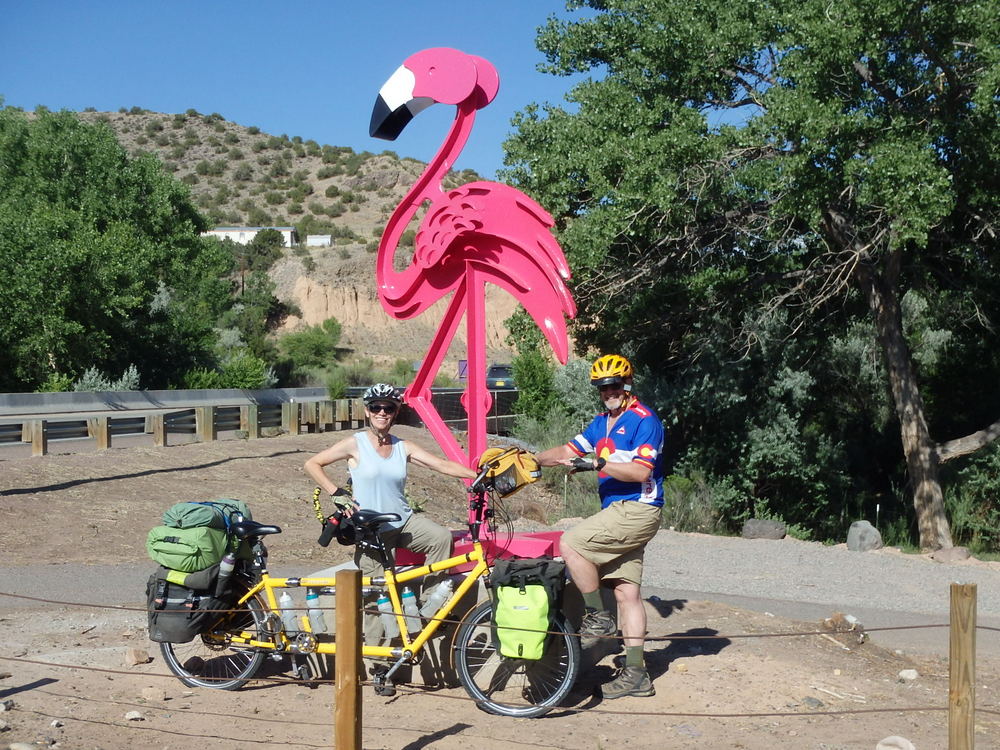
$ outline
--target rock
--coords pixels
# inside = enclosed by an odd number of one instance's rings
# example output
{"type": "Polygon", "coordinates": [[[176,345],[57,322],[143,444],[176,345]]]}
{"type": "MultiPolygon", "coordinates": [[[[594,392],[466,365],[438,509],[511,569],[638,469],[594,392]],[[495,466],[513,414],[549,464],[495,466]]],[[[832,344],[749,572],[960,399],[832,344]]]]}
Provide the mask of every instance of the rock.
{"type": "Polygon", "coordinates": [[[145,721],[143,714],[138,711],[130,711],[125,714],[124,718],[128,721],[145,721]]]}
{"type": "Polygon", "coordinates": [[[11,728],[8,722],[4,721],[5,720],[0,720],[0,733],[7,731],[9,731],[11,728]]]}
{"type": "Polygon", "coordinates": [[[964,547],[953,547],[949,548],[944,548],[937,550],[930,554],[930,558],[936,562],[945,563],[959,562],[970,559],[971,555],[968,549],[964,547]]]}
{"type": "Polygon", "coordinates": [[[806,696],[808,697],[803,698],[802,703],[806,706],[811,709],[816,709],[824,707],[825,704],[820,700],[810,696],[806,696]]]}
{"type": "Polygon", "coordinates": [[[907,739],[896,735],[883,738],[876,746],[876,750],[916,750],[915,746],[907,739]]]}
{"type": "Polygon", "coordinates": [[[61,720],[55,719],[50,723],[50,727],[55,728],[59,728],[64,726],[64,724],[61,720]]]}
{"type": "Polygon", "coordinates": [[[855,521],[850,527],[847,539],[847,546],[849,550],[863,552],[877,549],[881,549],[884,545],[880,532],[876,529],[867,521],[855,521]]]}
{"type": "Polygon", "coordinates": [[[39,746],[38,744],[25,742],[14,742],[7,746],[8,750],[38,750],[39,746]]]}
{"type": "Polygon", "coordinates": [[[152,661],[152,659],[147,650],[141,648],[131,647],[126,650],[125,659],[126,666],[134,666],[148,663],[152,661]]]}
{"type": "Polygon", "coordinates": [[[13,710],[15,705],[14,700],[8,699],[6,700],[0,701],[0,712],[9,711],[13,710]]]}
{"type": "Polygon", "coordinates": [[[753,518],[747,520],[743,526],[741,534],[743,538],[752,539],[781,539],[785,537],[787,532],[785,524],[781,522],[768,519],[757,519],[753,518]]]}
{"type": "Polygon", "coordinates": [[[154,687],[146,687],[141,692],[141,697],[145,700],[151,702],[164,702],[166,699],[165,689],[154,687]]]}
{"type": "Polygon", "coordinates": [[[910,682],[915,680],[919,678],[919,674],[917,670],[913,669],[903,669],[898,674],[898,679],[902,682],[910,682]]]}

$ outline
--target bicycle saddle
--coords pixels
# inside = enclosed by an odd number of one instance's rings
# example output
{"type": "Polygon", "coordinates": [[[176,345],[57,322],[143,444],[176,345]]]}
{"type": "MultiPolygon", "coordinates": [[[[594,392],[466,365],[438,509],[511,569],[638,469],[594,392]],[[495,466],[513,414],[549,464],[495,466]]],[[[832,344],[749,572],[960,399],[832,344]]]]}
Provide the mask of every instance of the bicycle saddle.
{"type": "Polygon", "coordinates": [[[250,520],[242,520],[232,525],[230,529],[231,533],[241,540],[251,537],[282,533],[281,527],[273,525],[267,525],[250,520]]]}
{"type": "Polygon", "coordinates": [[[361,509],[356,511],[350,518],[356,526],[375,527],[383,523],[396,522],[401,520],[401,515],[393,513],[382,513],[369,509],[361,509]]]}

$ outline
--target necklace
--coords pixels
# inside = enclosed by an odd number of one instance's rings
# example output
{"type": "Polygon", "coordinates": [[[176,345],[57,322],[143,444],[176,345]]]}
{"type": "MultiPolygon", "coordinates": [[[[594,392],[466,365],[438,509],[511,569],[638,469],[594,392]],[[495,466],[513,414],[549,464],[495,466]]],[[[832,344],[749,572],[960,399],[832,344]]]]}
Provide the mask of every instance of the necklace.
{"type": "Polygon", "coordinates": [[[370,431],[376,438],[378,446],[380,447],[391,444],[391,437],[387,431],[384,435],[380,433],[372,427],[369,427],[370,431]]]}

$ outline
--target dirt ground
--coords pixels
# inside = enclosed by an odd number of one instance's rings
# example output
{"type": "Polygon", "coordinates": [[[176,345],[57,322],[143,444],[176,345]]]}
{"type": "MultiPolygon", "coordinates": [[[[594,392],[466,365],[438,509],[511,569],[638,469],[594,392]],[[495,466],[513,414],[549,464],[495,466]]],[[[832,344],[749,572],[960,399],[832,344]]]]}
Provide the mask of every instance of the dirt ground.
{"type": "MultiPolygon", "coordinates": [[[[611,655],[587,666],[565,707],[535,721],[491,716],[478,710],[461,688],[428,690],[414,684],[385,699],[363,689],[363,748],[457,750],[471,747],[606,750],[612,748],[748,748],[871,749],[889,735],[905,736],[920,750],[948,747],[948,666],[944,660],[899,654],[845,632],[783,638],[754,635],[822,630],[821,624],[794,622],[709,601],[647,602],[650,634],[646,656],[657,690],[655,697],[603,701],[599,686],[613,677],[611,655]],[[901,681],[899,672],[916,669],[917,679],[901,681]]],[[[188,689],[172,678],[145,630],[145,614],[134,610],[50,605],[0,598],[0,747],[129,748],[332,747],[335,689],[330,683],[312,687],[293,681],[284,663],[269,671],[279,679],[255,683],[235,692],[188,689]],[[149,652],[149,663],[129,665],[128,652],[137,648],[149,652]]],[[[52,563],[133,565],[145,563],[144,535],[172,502],[230,496],[248,501],[257,520],[281,525],[284,533],[270,544],[272,565],[301,565],[305,573],[347,559],[346,547],[321,548],[315,543],[319,527],[311,508],[311,483],[301,469],[304,459],[343,434],[319,434],[246,441],[234,440],[156,448],[141,445],[32,458],[0,450],[0,563],[12,578],[0,583],[0,591],[17,591],[18,566],[52,563]]],[[[410,479],[411,496],[433,519],[456,529],[464,524],[462,484],[415,468],[410,479]]],[[[532,488],[521,493],[514,509],[520,528],[538,528],[538,519],[556,515],[558,500],[532,488]]],[[[1000,685],[999,665],[979,662],[976,685],[978,699],[994,704],[1000,685]]],[[[1000,747],[1000,716],[980,711],[976,723],[977,747],[1000,747]]],[[[117,604],[142,607],[143,591],[120,591],[117,604]]],[[[396,433],[434,448],[423,431],[397,427],[396,433]]],[[[72,601],[88,601],[88,591],[80,590],[72,601]]]]}

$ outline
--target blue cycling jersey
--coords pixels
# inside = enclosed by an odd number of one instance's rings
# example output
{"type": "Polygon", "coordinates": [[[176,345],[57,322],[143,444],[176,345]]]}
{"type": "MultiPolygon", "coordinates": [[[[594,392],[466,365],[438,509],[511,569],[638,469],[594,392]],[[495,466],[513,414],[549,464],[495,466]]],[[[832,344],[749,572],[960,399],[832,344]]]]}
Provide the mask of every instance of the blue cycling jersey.
{"type": "Polygon", "coordinates": [[[599,494],[604,508],[617,501],[639,501],[659,507],[663,506],[662,471],[662,452],[664,433],[660,420],[652,410],[638,402],[633,400],[619,416],[609,430],[610,414],[606,412],[596,416],[583,432],[567,444],[577,455],[581,456],[592,453],[608,462],[637,462],[652,469],[649,476],[645,482],[627,482],[616,479],[599,472],[599,494]]]}

